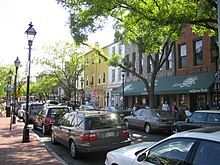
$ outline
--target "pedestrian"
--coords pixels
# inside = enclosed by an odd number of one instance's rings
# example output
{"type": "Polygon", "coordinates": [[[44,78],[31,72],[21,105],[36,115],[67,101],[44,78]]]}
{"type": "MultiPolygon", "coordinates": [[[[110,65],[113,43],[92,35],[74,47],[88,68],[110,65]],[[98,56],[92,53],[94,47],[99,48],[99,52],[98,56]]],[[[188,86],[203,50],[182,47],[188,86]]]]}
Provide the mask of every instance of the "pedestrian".
{"type": "Polygon", "coordinates": [[[169,104],[168,104],[166,100],[162,105],[162,110],[169,112],[170,110],[169,104]]]}
{"type": "Polygon", "coordinates": [[[176,105],[176,101],[175,103],[174,101],[171,109],[172,114],[176,121],[177,119],[178,121],[178,109],[176,105]]]}
{"type": "Polygon", "coordinates": [[[210,110],[210,105],[209,101],[207,101],[205,106],[205,110],[210,110]]]}
{"type": "Polygon", "coordinates": [[[192,113],[190,111],[188,107],[186,107],[185,112],[186,117],[192,116],[191,115],[192,113]]]}

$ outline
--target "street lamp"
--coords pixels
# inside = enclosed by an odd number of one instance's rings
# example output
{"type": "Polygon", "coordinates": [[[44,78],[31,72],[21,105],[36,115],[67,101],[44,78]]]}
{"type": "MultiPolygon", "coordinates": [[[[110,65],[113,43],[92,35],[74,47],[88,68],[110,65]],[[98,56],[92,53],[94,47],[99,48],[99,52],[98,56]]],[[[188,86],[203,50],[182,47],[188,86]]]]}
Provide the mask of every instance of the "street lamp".
{"type": "Polygon", "coordinates": [[[8,76],[7,89],[6,100],[7,98],[6,103],[6,117],[10,117],[11,116],[10,112],[11,113],[10,105],[11,99],[10,93],[12,85],[11,87],[11,80],[13,75],[13,71],[12,73],[11,68],[9,72],[8,71],[8,76]]]}
{"type": "Polygon", "coordinates": [[[23,131],[23,138],[22,142],[30,142],[29,137],[29,129],[27,128],[29,120],[28,114],[29,104],[29,93],[30,79],[30,75],[31,59],[31,50],[32,44],[36,34],[37,33],[33,27],[32,22],[29,24],[29,28],[24,32],[27,34],[28,42],[29,51],[28,55],[27,74],[27,82],[26,101],[25,118],[25,123],[23,131]]]}
{"type": "Polygon", "coordinates": [[[12,113],[13,111],[12,115],[13,113],[12,123],[15,124],[16,122],[15,110],[17,101],[16,98],[16,94],[17,90],[16,92],[17,80],[17,75],[18,69],[20,65],[21,62],[20,61],[18,57],[17,57],[15,61],[14,61],[16,72],[15,71],[14,84],[14,88],[13,103],[13,109],[12,113]]]}
{"type": "Polygon", "coordinates": [[[122,104],[123,102],[122,106],[124,110],[125,108],[125,100],[124,91],[125,77],[124,71],[122,71],[122,104]]]}

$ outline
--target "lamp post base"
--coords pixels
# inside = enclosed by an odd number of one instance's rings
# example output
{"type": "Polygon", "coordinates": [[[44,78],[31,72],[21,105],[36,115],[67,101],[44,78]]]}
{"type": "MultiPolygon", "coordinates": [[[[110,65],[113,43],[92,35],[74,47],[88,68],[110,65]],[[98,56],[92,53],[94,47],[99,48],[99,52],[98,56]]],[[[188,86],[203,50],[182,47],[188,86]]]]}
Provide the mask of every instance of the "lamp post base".
{"type": "Polygon", "coordinates": [[[17,116],[13,115],[12,120],[12,124],[16,124],[16,117],[17,116]]]}
{"type": "Polygon", "coordinates": [[[23,132],[23,136],[22,143],[30,142],[29,137],[29,129],[26,127],[24,127],[23,132]]]}

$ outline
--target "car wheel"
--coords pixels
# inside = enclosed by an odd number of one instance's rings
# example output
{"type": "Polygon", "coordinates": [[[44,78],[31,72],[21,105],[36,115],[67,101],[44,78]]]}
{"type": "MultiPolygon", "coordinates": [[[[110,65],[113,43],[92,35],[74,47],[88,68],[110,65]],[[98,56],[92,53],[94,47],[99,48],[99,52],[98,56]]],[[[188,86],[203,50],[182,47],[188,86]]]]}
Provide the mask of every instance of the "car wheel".
{"type": "Polygon", "coordinates": [[[42,126],[42,131],[44,135],[47,134],[47,133],[45,125],[42,126]]]}
{"type": "Polygon", "coordinates": [[[176,133],[180,132],[179,128],[175,126],[176,127],[172,127],[172,131],[171,132],[172,134],[176,134],[176,133]]]}
{"type": "Polygon", "coordinates": [[[148,135],[151,131],[151,127],[149,123],[145,123],[144,128],[145,131],[148,135]]]}
{"type": "Polygon", "coordinates": [[[75,144],[74,141],[71,141],[70,144],[70,152],[71,156],[75,159],[79,158],[79,153],[78,152],[75,144]]]}
{"type": "Polygon", "coordinates": [[[52,144],[56,144],[56,142],[54,132],[51,132],[51,142],[52,144]]]}

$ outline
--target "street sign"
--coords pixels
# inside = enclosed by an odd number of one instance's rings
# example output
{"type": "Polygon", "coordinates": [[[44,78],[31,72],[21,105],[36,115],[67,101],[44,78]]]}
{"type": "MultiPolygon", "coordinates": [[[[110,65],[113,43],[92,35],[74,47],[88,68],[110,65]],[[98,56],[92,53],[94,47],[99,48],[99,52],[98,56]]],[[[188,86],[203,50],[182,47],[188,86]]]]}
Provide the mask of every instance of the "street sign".
{"type": "Polygon", "coordinates": [[[12,91],[13,90],[13,86],[9,84],[7,88],[8,91],[12,91]]]}
{"type": "Polygon", "coordinates": [[[220,83],[220,72],[216,72],[218,73],[215,73],[214,77],[214,81],[213,79],[214,83],[220,83]]]}

